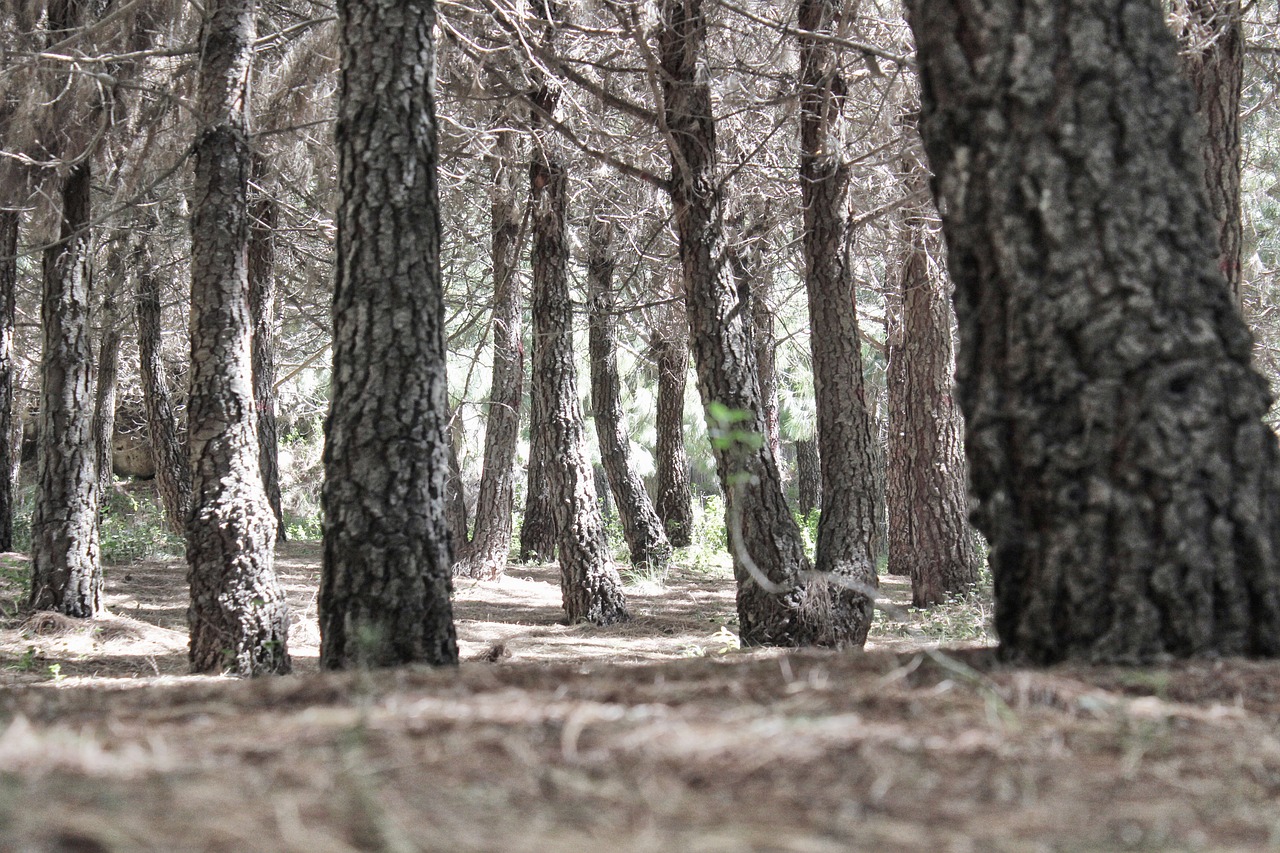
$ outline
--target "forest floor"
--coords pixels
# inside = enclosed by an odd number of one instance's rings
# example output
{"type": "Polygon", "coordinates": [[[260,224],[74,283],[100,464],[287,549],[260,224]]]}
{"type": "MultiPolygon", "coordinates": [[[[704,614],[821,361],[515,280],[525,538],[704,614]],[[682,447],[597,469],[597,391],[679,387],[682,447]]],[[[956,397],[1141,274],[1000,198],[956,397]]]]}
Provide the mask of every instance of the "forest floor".
{"type": "MultiPolygon", "coordinates": [[[[732,579],[723,563],[688,557],[662,581],[637,579],[627,588],[635,619],[620,629],[562,625],[555,566],[514,566],[500,583],[459,582],[455,610],[464,663],[454,671],[317,672],[315,604],[319,549],[313,542],[282,546],[276,561],[293,605],[294,677],[251,680],[186,676],[185,575],[181,561],[136,563],[107,569],[109,617],[88,623],[23,613],[16,603],[26,561],[15,553],[0,558],[0,851],[548,851],[1141,850],[1258,850],[1280,845],[1280,664],[1226,659],[1141,669],[1070,667],[1033,670],[996,664],[979,600],[923,612],[890,608],[862,653],[736,649],[732,579]]],[[[910,594],[901,579],[884,579],[885,598],[903,608],[910,594]]]]}

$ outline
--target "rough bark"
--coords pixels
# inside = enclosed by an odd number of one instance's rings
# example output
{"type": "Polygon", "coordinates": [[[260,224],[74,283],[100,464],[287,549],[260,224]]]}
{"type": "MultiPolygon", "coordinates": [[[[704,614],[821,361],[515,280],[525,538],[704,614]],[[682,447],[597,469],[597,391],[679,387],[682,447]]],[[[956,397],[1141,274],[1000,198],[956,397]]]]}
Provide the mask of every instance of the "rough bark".
{"type": "Polygon", "coordinates": [[[740,292],[749,294],[751,321],[751,337],[756,364],[757,379],[759,386],[766,441],[775,460],[781,460],[780,412],[777,392],[775,319],[770,301],[771,277],[765,262],[762,244],[765,234],[770,230],[762,215],[754,213],[742,229],[737,242],[731,242],[729,258],[740,292]]]}
{"type": "Polygon", "coordinates": [[[457,448],[462,441],[461,426],[456,410],[449,410],[447,434],[448,444],[448,462],[449,466],[445,506],[446,523],[449,531],[451,551],[455,560],[464,557],[469,549],[468,537],[469,525],[468,514],[462,468],[457,448]]]}
{"type": "Polygon", "coordinates": [[[541,396],[533,392],[537,377],[531,377],[530,400],[530,445],[526,476],[525,504],[519,538],[519,558],[521,562],[549,561],[555,558],[556,532],[552,506],[549,499],[547,467],[550,450],[549,440],[545,427],[548,417],[541,409],[541,396]]]}
{"type": "Polygon", "coordinates": [[[1240,0],[1182,0],[1174,5],[1183,24],[1180,35],[1183,46],[1183,64],[1195,95],[1195,111],[1206,132],[1203,150],[1205,159],[1204,182],[1217,226],[1219,266],[1238,305],[1242,305],[1241,133],[1240,112],[1244,59],[1244,36],[1240,0]]]}
{"type": "Polygon", "coordinates": [[[113,241],[112,256],[107,263],[103,299],[100,309],[101,341],[99,345],[95,386],[95,403],[93,421],[93,435],[99,499],[105,501],[114,483],[112,458],[116,408],[118,368],[122,334],[118,297],[124,275],[122,254],[124,247],[119,241],[113,241]]]}
{"type": "Polygon", "coordinates": [[[385,666],[416,662],[444,665],[458,662],[451,606],[451,559],[444,504],[448,466],[447,411],[437,172],[436,116],[433,86],[435,4],[429,0],[341,0],[338,5],[342,74],[336,135],[339,160],[338,254],[334,309],[333,399],[326,425],[324,504],[324,557],[319,607],[322,667],[385,666]]]}
{"type": "Polygon", "coordinates": [[[778,469],[767,444],[749,325],[750,319],[727,262],[722,181],[717,169],[716,139],[708,71],[703,65],[706,22],[700,0],[664,0],[658,38],[667,139],[672,154],[671,191],[678,233],[692,348],[706,417],[712,434],[718,476],[724,493],[737,586],[740,641],[745,645],[860,644],[866,631],[849,618],[846,589],[823,578],[813,578],[799,530],[783,497],[778,469]]]}
{"type": "Polygon", "coordinates": [[[20,213],[13,210],[0,210],[0,553],[12,550],[12,536],[16,477],[13,473],[15,459],[20,456],[20,448],[14,445],[14,390],[16,383],[14,353],[15,301],[17,285],[17,256],[20,213]]]}
{"type": "Polygon", "coordinates": [[[1204,655],[1280,653],[1280,469],[1275,436],[1261,421],[1270,400],[1265,381],[1250,369],[1250,339],[1216,262],[1215,219],[1203,192],[1202,134],[1192,117],[1193,98],[1175,60],[1175,45],[1156,0],[1008,0],[979,7],[954,0],[911,0],[923,85],[923,132],[943,215],[960,330],[958,376],[977,525],[988,539],[996,593],[996,625],[1007,656],[1040,662],[1068,659],[1121,662],[1204,655]]]}
{"type": "Polygon", "coordinates": [[[797,440],[795,444],[797,473],[797,502],[800,513],[807,516],[821,505],[821,474],[820,459],[816,440],[797,440]]]}
{"type": "Polygon", "coordinates": [[[277,202],[266,190],[267,169],[262,154],[254,154],[251,179],[256,188],[250,213],[251,223],[248,262],[249,302],[251,321],[251,361],[260,472],[269,504],[277,523],[277,542],[286,541],[287,535],[282,506],[278,456],[278,434],[275,381],[276,296],[275,277],[275,235],[278,218],[277,202]]]}
{"type": "Polygon", "coordinates": [[[841,4],[835,0],[801,0],[798,13],[800,66],[800,181],[803,216],[802,246],[808,301],[822,489],[816,548],[816,566],[819,571],[839,572],[864,587],[862,594],[848,603],[858,641],[864,640],[872,617],[871,600],[876,584],[876,539],[884,492],[876,488],[875,439],[864,386],[854,280],[845,244],[849,167],[842,159],[841,131],[845,85],[840,68],[841,56],[823,36],[831,35],[841,4]]]}
{"type": "Polygon", "coordinates": [[[632,564],[664,572],[670,563],[671,547],[642,480],[631,462],[630,441],[621,398],[621,382],[617,361],[617,319],[614,289],[613,223],[598,214],[593,216],[589,226],[587,274],[590,309],[589,348],[593,417],[608,487],[614,498],[632,564]]]}
{"type": "Polygon", "coordinates": [[[187,552],[190,586],[190,663],[194,672],[233,672],[244,676],[289,671],[287,603],[272,566],[276,523],[261,482],[250,354],[251,324],[247,260],[250,232],[248,193],[250,162],[247,105],[256,5],[255,0],[216,0],[207,4],[202,30],[197,105],[204,122],[196,141],[192,209],[191,371],[188,425],[192,477],[192,507],[187,524],[187,552]]]}
{"type": "Polygon", "coordinates": [[[501,576],[508,562],[511,547],[514,494],[515,458],[518,443],[524,366],[524,353],[521,335],[521,285],[518,273],[521,244],[520,170],[515,167],[519,152],[517,134],[510,130],[499,130],[491,163],[493,183],[491,207],[491,255],[494,289],[492,333],[493,371],[487,412],[484,457],[477,499],[474,533],[467,558],[455,566],[455,574],[491,580],[501,576]]]}
{"type": "MultiPolygon", "coordinates": [[[[612,561],[595,488],[592,467],[588,459],[574,363],[573,318],[567,275],[568,250],[566,222],[568,178],[551,134],[542,134],[535,142],[530,171],[533,294],[531,309],[534,337],[532,362],[534,409],[546,418],[530,428],[545,433],[549,452],[544,466],[560,568],[563,604],[570,623],[586,621],[602,626],[629,619],[618,571],[612,561]]],[[[535,93],[531,122],[536,131],[556,109],[558,92],[550,83],[544,83],[535,93]]],[[[548,41],[557,12],[549,1],[541,11],[547,24],[548,41]]]]}
{"type": "Polygon", "coordinates": [[[963,452],[963,421],[953,396],[952,316],[946,274],[931,258],[930,216],[919,208],[904,221],[909,241],[899,276],[897,315],[890,318],[890,415],[888,495],[889,513],[889,573],[911,577],[914,607],[926,607],[946,602],[948,594],[968,592],[978,580],[979,563],[968,522],[967,475],[963,452]]]}
{"type": "Polygon", "coordinates": [[[68,616],[93,617],[101,611],[102,575],[99,560],[97,512],[99,498],[95,447],[92,434],[93,394],[89,323],[90,303],[90,169],[87,162],[74,167],[62,181],[61,194],[62,209],[60,239],[45,249],[43,263],[41,395],[37,490],[32,522],[32,582],[30,600],[33,607],[60,611],[68,616]]]}
{"type": "MultiPolygon", "coordinates": [[[[685,444],[684,425],[685,392],[689,366],[688,328],[682,301],[663,306],[656,321],[651,339],[652,358],[657,372],[655,463],[655,509],[662,521],[669,543],[676,548],[692,544],[693,516],[689,461],[685,444]]],[[[674,296],[682,299],[682,293],[678,288],[674,296]]],[[[670,287],[664,286],[657,292],[666,292],[670,287]]]]}
{"type": "Polygon", "coordinates": [[[148,247],[148,238],[144,237],[136,245],[133,261],[137,282],[136,316],[137,320],[140,381],[151,449],[156,471],[156,484],[170,529],[178,535],[185,534],[191,499],[191,473],[186,449],[180,439],[162,358],[162,316],[160,285],[148,247]]]}

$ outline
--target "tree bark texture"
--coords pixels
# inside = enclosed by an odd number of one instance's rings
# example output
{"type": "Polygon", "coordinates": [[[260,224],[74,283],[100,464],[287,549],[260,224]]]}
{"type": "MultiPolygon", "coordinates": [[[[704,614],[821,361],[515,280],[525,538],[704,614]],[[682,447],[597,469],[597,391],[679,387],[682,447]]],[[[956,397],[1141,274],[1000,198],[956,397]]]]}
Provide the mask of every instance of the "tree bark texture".
{"type": "Polygon", "coordinates": [[[762,416],[765,426],[765,437],[775,461],[781,459],[780,411],[777,393],[775,317],[769,299],[772,281],[766,266],[762,244],[765,234],[769,229],[762,216],[756,212],[741,230],[736,242],[731,242],[729,259],[740,293],[748,294],[751,318],[751,338],[755,357],[757,378],[763,407],[762,416]]]}
{"type": "Polygon", "coordinates": [[[835,0],[802,0],[798,11],[800,67],[800,181],[803,216],[802,245],[808,301],[822,489],[816,548],[816,568],[823,572],[837,572],[861,587],[861,593],[850,592],[845,605],[854,624],[850,629],[860,644],[869,630],[876,577],[877,526],[883,504],[883,491],[877,488],[874,434],[864,386],[854,281],[845,243],[849,168],[842,159],[841,130],[845,85],[840,68],[841,56],[823,36],[832,35],[841,4],[835,0]]]}
{"type": "Polygon", "coordinates": [[[617,319],[614,286],[613,223],[596,213],[592,218],[589,227],[587,274],[590,305],[589,349],[593,416],[608,486],[613,495],[632,564],[664,573],[670,563],[671,547],[642,480],[631,463],[630,442],[621,397],[621,382],[617,361],[617,319]]]}
{"type": "Polygon", "coordinates": [[[12,538],[16,477],[11,474],[14,468],[14,460],[20,456],[20,446],[14,445],[14,389],[16,384],[14,352],[15,302],[17,287],[17,257],[20,214],[14,210],[0,210],[0,552],[11,551],[13,542],[12,538]]]}
{"type": "Polygon", "coordinates": [[[191,472],[186,449],[180,440],[162,358],[162,312],[159,282],[148,247],[148,238],[144,235],[134,249],[133,264],[137,280],[136,316],[139,357],[139,374],[150,444],[156,471],[156,485],[170,529],[179,536],[185,533],[191,498],[191,472]]]}
{"type": "Polygon", "coordinates": [[[259,450],[259,467],[267,499],[277,523],[277,542],[286,541],[287,535],[283,513],[280,484],[275,380],[276,298],[275,273],[275,234],[278,222],[277,203],[267,190],[268,171],[262,154],[254,154],[252,165],[252,181],[256,186],[250,214],[251,222],[248,262],[249,302],[251,321],[251,358],[257,441],[259,450]]]}
{"type": "Polygon", "coordinates": [[[112,461],[120,351],[122,335],[121,320],[118,301],[124,275],[123,262],[124,241],[113,240],[110,249],[112,253],[106,264],[103,300],[100,307],[101,338],[98,351],[93,430],[99,501],[105,501],[111,490],[114,482],[112,461]]]}
{"type": "Polygon", "coordinates": [[[464,557],[469,549],[468,535],[470,526],[461,464],[457,448],[462,443],[461,424],[456,410],[450,409],[446,434],[448,441],[448,457],[449,467],[445,507],[446,521],[449,531],[451,551],[455,560],[464,557]]]}
{"type": "Polygon", "coordinates": [[[99,498],[95,447],[93,443],[93,380],[89,322],[90,306],[90,168],[87,162],[74,167],[62,181],[61,196],[62,207],[60,240],[45,249],[43,261],[41,396],[38,477],[32,524],[32,581],[30,601],[34,608],[56,610],[70,616],[93,617],[101,611],[102,575],[99,560],[97,511],[99,498]]]}
{"type": "Polygon", "coordinates": [[[504,573],[511,549],[514,496],[515,458],[518,443],[524,367],[524,351],[521,332],[521,284],[518,271],[521,246],[520,170],[515,167],[519,154],[517,133],[504,128],[496,133],[495,154],[492,160],[491,235],[490,248],[494,286],[492,330],[493,368],[486,423],[484,456],[475,515],[475,528],[467,558],[455,566],[455,573],[473,578],[496,579],[504,573]]]}
{"type": "Polygon", "coordinates": [[[1261,421],[1270,400],[1265,381],[1250,369],[1250,338],[1216,263],[1215,219],[1203,191],[1202,133],[1193,118],[1194,100],[1175,60],[1175,45],[1156,0],[1009,0],[977,6],[952,0],[913,0],[909,4],[923,78],[923,132],[943,215],[960,330],[958,376],[977,526],[988,538],[996,596],[996,624],[1006,656],[1039,662],[1069,659],[1120,662],[1203,655],[1280,653],[1280,469],[1275,436],[1261,421]]]}
{"type": "Polygon", "coordinates": [[[662,521],[669,543],[674,547],[685,547],[692,543],[693,519],[690,465],[685,444],[684,425],[684,407],[689,361],[688,330],[682,305],[674,305],[663,311],[654,331],[651,346],[657,377],[655,460],[655,509],[662,521]]]}
{"type": "Polygon", "coordinates": [[[1213,214],[1217,222],[1219,266],[1238,305],[1242,305],[1241,131],[1240,110],[1244,61],[1244,35],[1240,0],[1182,0],[1174,5],[1185,24],[1180,34],[1183,47],[1183,64],[1195,95],[1195,110],[1206,131],[1204,149],[1205,164],[1204,181],[1213,214]]]}
{"type": "Polygon", "coordinates": [[[247,105],[256,5],[255,0],[217,0],[206,5],[196,106],[204,121],[195,145],[195,175],[192,199],[191,383],[188,416],[192,482],[192,507],[187,524],[187,551],[190,585],[190,662],[194,672],[231,672],[244,675],[288,672],[288,607],[272,566],[276,524],[262,484],[259,462],[250,350],[252,329],[247,262],[250,233],[248,194],[250,163],[247,105]]]}
{"type": "Polygon", "coordinates": [[[727,260],[721,176],[717,174],[716,140],[708,73],[702,65],[707,25],[700,0],[664,0],[658,37],[665,118],[672,158],[671,191],[679,240],[692,349],[721,486],[726,496],[726,515],[735,570],[740,640],[745,645],[860,644],[866,629],[848,621],[843,588],[813,577],[799,530],[783,497],[778,469],[767,444],[746,303],[738,289],[727,260]],[[746,419],[724,424],[725,416],[746,419]]]}
{"type": "Polygon", "coordinates": [[[888,492],[889,516],[889,573],[911,577],[914,607],[925,607],[947,602],[948,594],[967,592],[977,582],[979,565],[968,520],[967,475],[963,452],[963,420],[953,397],[952,317],[946,276],[931,254],[930,216],[918,208],[905,222],[909,245],[900,271],[898,313],[890,318],[890,415],[888,492]]]}
{"type": "Polygon", "coordinates": [[[338,105],[337,143],[339,156],[338,266],[334,305],[333,399],[326,424],[324,561],[320,599],[321,667],[385,666],[416,662],[444,665],[458,662],[451,606],[451,557],[444,508],[448,471],[448,419],[442,283],[439,266],[440,234],[435,106],[433,86],[435,4],[429,0],[343,0],[338,4],[342,49],[342,82],[338,105]]]}
{"type": "MultiPolygon", "coordinates": [[[[588,460],[574,364],[573,315],[567,276],[568,250],[566,220],[568,200],[566,171],[550,134],[543,134],[535,140],[530,172],[533,294],[531,307],[534,341],[532,360],[533,409],[546,419],[530,428],[546,434],[549,452],[545,460],[545,474],[560,569],[563,604],[570,623],[612,624],[629,618],[618,572],[612,561],[595,488],[592,467],[588,460]]],[[[559,93],[545,82],[534,96],[533,128],[543,125],[542,115],[553,115],[559,93]]],[[[548,2],[545,16],[549,32],[556,14],[548,2]]]]}
{"type": "Polygon", "coordinates": [[[797,502],[800,513],[807,516],[821,505],[821,466],[817,442],[816,439],[800,440],[795,442],[797,477],[797,502]]]}

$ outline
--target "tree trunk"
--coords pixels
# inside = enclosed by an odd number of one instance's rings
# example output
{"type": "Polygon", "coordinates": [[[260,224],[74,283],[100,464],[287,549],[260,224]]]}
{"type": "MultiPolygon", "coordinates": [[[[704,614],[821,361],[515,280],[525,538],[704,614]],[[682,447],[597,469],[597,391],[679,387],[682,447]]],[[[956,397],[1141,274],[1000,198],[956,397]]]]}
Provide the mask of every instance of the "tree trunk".
{"type": "Polygon", "coordinates": [[[484,457],[476,508],[474,533],[467,558],[455,566],[455,573],[475,578],[496,579],[502,575],[509,559],[514,501],[514,465],[519,436],[521,399],[523,391],[524,352],[521,336],[521,286],[518,270],[522,240],[520,216],[519,171],[515,166],[519,153],[517,133],[504,129],[496,132],[495,155],[491,161],[493,184],[491,211],[491,254],[494,284],[492,337],[493,353],[493,373],[487,412],[484,457]]]}
{"type": "Polygon", "coordinates": [[[56,610],[72,617],[94,617],[101,611],[102,575],[99,560],[97,512],[99,499],[96,456],[92,432],[93,409],[92,366],[89,326],[90,300],[90,169],[87,161],[73,168],[63,180],[60,240],[45,249],[43,263],[41,398],[38,484],[32,522],[32,581],[30,601],[34,608],[56,610]]]}
{"type": "Polygon", "coordinates": [[[459,417],[456,411],[451,409],[448,416],[448,427],[446,431],[448,442],[448,459],[449,467],[445,505],[446,522],[449,530],[451,550],[456,560],[465,556],[469,549],[468,535],[469,531],[469,523],[462,469],[457,449],[462,440],[459,417]]]}
{"type": "Polygon", "coordinates": [[[320,595],[321,667],[394,666],[415,661],[441,665],[457,663],[457,647],[451,608],[451,562],[444,506],[448,458],[443,286],[439,266],[440,233],[435,106],[433,86],[435,3],[430,1],[340,0],[338,8],[343,70],[338,103],[337,145],[339,158],[338,257],[334,309],[333,399],[326,424],[324,565],[320,595]]]}
{"type": "MultiPolygon", "coordinates": [[[[969,591],[977,581],[979,564],[967,518],[967,483],[962,441],[963,420],[952,396],[954,362],[952,342],[952,319],[945,271],[931,261],[930,218],[924,209],[915,209],[905,222],[909,243],[900,274],[898,316],[891,316],[889,385],[891,420],[889,443],[889,573],[911,577],[915,608],[945,603],[949,594],[969,591]]],[[[923,171],[912,158],[911,165],[923,171]]]]}
{"type": "MultiPolygon", "coordinates": [[[[656,321],[651,340],[652,357],[657,373],[655,464],[655,509],[662,521],[669,543],[676,548],[692,544],[693,517],[689,462],[684,431],[684,405],[689,362],[688,327],[682,303],[673,303],[662,308],[656,321]]],[[[683,296],[678,290],[674,295],[678,298],[683,296]]],[[[664,287],[657,292],[667,292],[664,287]]]]}
{"type": "MultiPolygon", "coordinates": [[[[585,621],[604,626],[628,619],[621,582],[610,555],[603,521],[597,501],[592,468],[587,456],[574,364],[572,313],[567,274],[568,251],[566,227],[568,179],[556,148],[557,141],[548,133],[535,140],[530,176],[533,243],[532,262],[533,284],[532,312],[534,339],[532,364],[534,409],[547,419],[541,424],[533,423],[532,430],[546,433],[548,444],[545,472],[560,568],[563,602],[570,624],[585,621]]],[[[532,124],[536,131],[555,110],[559,93],[545,81],[535,94],[532,124]]],[[[541,10],[549,39],[557,16],[552,1],[541,10]]]]}
{"type": "Polygon", "coordinates": [[[276,521],[277,542],[286,541],[287,535],[282,506],[279,473],[275,378],[276,297],[275,278],[275,234],[278,218],[277,204],[266,189],[267,167],[261,154],[254,154],[251,178],[257,189],[250,214],[251,222],[248,264],[252,375],[260,471],[268,501],[276,521]]]}
{"type": "Polygon", "coordinates": [[[816,440],[797,440],[795,444],[797,472],[797,498],[798,508],[801,514],[807,516],[820,506],[822,492],[820,459],[816,440]]]}
{"type": "Polygon", "coordinates": [[[15,362],[14,357],[15,303],[17,287],[17,253],[20,213],[14,210],[0,210],[0,552],[11,551],[13,543],[12,536],[16,481],[14,461],[20,454],[20,447],[13,443],[14,423],[21,420],[14,417],[15,362]]]}
{"type": "MultiPolygon", "coordinates": [[[[803,215],[802,245],[805,261],[822,489],[816,548],[816,567],[823,572],[838,572],[862,587],[859,598],[849,604],[854,624],[849,630],[860,644],[865,638],[872,614],[871,601],[876,585],[876,538],[883,492],[876,488],[875,441],[864,385],[854,282],[845,240],[849,166],[842,161],[841,130],[845,84],[840,71],[840,57],[828,41],[816,36],[800,35],[800,180],[803,215]]],[[[830,35],[841,5],[835,0],[801,0],[798,21],[801,32],[830,35]]]]}
{"type": "Polygon", "coordinates": [[[700,0],[664,0],[658,40],[665,116],[672,159],[671,190],[678,232],[692,347],[720,482],[726,496],[726,515],[735,567],[740,641],[745,645],[860,644],[866,633],[861,604],[853,605],[847,590],[823,577],[813,578],[799,530],[783,497],[778,469],[767,444],[748,317],[727,261],[722,182],[717,170],[715,131],[708,71],[702,64],[707,25],[700,0]]]}
{"type": "Polygon", "coordinates": [[[1174,6],[1186,16],[1179,16],[1185,23],[1180,35],[1183,46],[1183,64],[1195,95],[1195,110],[1207,133],[1203,148],[1205,160],[1204,182],[1217,226],[1219,266],[1238,305],[1242,306],[1241,132],[1240,112],[1244,59],[1244,42],[1241,0],[1182,0],[1174,6]]]}
{"type": "Polygon", "coordinates": [[[135,247],[133,263],[137,280],[137,302],[136,306],[140,368],[139,373],[151,449],[156,471],[156,484],[170,529],[178,535],[185,534],[191,499],[191,472],[186,451],[180,440],[161,355],[162,316],[159,281],[147,246],[149,238],[144,236],[135,247]]]}
{"type": "Polygon", "coordinates": [[[587,273],[590,307],[589,351],[591,367],[591,395],[594,421],[609,489],[613,494],[632,564],[664,573],[670,563],[671,547],[641,478],[632,465],[629,438],[621,398],[621,382],[617,362],[617,322],[613,280],[614,270],[613,224],[598,213],[592,217],[589,227],[587,273]]]}
{"type": "Polygon", "coordinates": [[[98,353],[93,430],[99,499],[105,501],[113,485],[113,445],[116,408],[118,367],[122,333],[118,297],[124,275],[122,254],[124,250],[123,241],[112,240],[112,255],[107,264],[104,298],[100,310],[102,335],[98,353]]]}
{"type": "Polygon", "coordinates": [[[188,416],[192,479],[192,510],[188,517],[187,544],[190,584],[190,659],[193,672],[280,673],[289,671],[287,603],[272,566],[276,523],[263,488],[259,464],[250,354],[251,323],[247,262],[250,234],[248,191],[250,160],[247,107],[256,4],[253,0],[214,0],[208,4],[202,30],[197,112],[205,120],[195,144],[195,174],[192,199],[191,383],[188,416]]]}
{"type": "Polygon", "coordinates": [[[1175,60],[1175,45],[1156,0],[1005,0],[980,7],[954,0],[911,0],[923,87],[922,128],[942,210],[960,330],[958,376],[978,528],[987,536],[996,594],[996,624],[1006,656],[1028,660],[1152,661],[1164,656],[1273,655],[1280,651],[1280,470],[1275,435],[1261,422],[1270,398],[1265,381],[1250,368],[1250,338],[1215,260],[1215,218],[1203,190],[1202,134],[1194,131],[1193,98],[1175,60]]]}

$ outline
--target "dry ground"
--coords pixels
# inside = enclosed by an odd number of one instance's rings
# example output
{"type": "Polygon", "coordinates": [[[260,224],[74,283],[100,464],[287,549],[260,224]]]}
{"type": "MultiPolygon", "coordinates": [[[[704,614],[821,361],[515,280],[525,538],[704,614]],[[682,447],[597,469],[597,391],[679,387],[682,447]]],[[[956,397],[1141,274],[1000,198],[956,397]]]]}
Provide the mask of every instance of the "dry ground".
{"type": "MultiPolygon", "coordinates": [[[[878,628],[866,653],[738,651],[733,647],[733,591],[723,567],[679,568],[665,581],[629,587],[635,620],[620,630],[561,625],[554,567],[515,567],[502,583],[460,583],[456,611],[464,664],[454,671],[316,673],[315,590],[318,552],[314,545],[290,544],[277,559],[296,613],[291,642],[299,676],[251,681],[185,676],[185,587],[178,563],[146,563],[109,569],[109,617],[88,625],[22,614],[0,593],[0,851],[502,851],[1181,850],[1262,850],[1280,843],[1280,665],[1245,661],[1202,662],[1139,670],[1071,667],[1037,671],[1001,667],[983,647],[935,652],[925,636],[973,637],[981,616],[970,603],[878,628]]],[[[5,554],[0,566],[20,573],[22,557],[5,554]]],[[[900,602],[906,590],[894,580],[885,591],[900,602]]]]}

